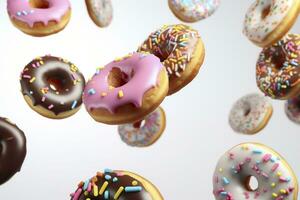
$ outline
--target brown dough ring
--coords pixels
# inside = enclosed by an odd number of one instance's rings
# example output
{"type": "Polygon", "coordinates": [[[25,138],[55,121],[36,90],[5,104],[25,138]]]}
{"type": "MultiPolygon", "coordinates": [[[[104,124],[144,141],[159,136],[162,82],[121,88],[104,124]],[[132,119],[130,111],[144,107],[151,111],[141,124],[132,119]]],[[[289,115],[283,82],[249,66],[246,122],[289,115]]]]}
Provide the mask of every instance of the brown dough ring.
{"type": "Polygon", "coordinates": [[[186,25],[179,24],[175,25],[164,26],[160,29],[152,33],[139,48],[138,51],[143,51],[151,53],[159,57],[161,61],[165,67],[168,73],[169,77],[169,90],[168,95],[172,95],[180,90],[188,84],[195,78],[199,71],[199,70],[203,63],[205,55],[204,45],[197,31],[186,25]]]}
{"type": "Polygon", "coordinates": [[[151,182],[140,176],[134,173],[126,171],[120,170],[114,171],[107,169],[103,172],[105,173],[98,172],[96,176],[92,177],[92,178],[78,184],[78,188],[75,193],[71,194],[71,200],[85,200],[89,198],[91,200],[101,200],[105,199],[110,200],[114,199],[115,200],[163,200],[163,198],[159,191],[151,182]]]}
{"type": "Polygon", "coordinates": [[[21,130],[14,124],[7,119],[5,118],[0,117],[0,185],[6,182],[7,181],[18,172],[19,172],[24,161],[26,154],[26,138],[22,130],[21,130]]]}

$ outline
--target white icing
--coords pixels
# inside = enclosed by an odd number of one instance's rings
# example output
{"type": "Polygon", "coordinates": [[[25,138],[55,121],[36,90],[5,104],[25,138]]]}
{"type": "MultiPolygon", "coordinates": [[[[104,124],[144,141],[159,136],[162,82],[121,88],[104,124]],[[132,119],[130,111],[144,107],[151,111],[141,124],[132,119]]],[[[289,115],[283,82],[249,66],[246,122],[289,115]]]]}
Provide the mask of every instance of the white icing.
{"type": "Polygon", "coordinates": [[[243,97],[236,102],[233,106],[230,112],[229,119],[229,123],[233,130],[239,133],[251,134],[255,130],[259,127],[266,117],[269,111],[272,107],[272,106],[266,98],[260,95],[256,94],[250,94],[243,97]]]}
{"type": "Polygon", "coordinates": [[[241,200],[245,199],[254,200],[296,200],[298,187],[296,177],[286,162],[272,150],[262,145],[250,143],[246,143],[237,146],[225,153],[219,160],[214,173],[213,180],[214,195],[216,200],[241,200]],[[254,191],[247,189],[246,185],[248,176],[252,176],[256,178],[258,182],[258,188],[254,191]]]}
{"type": "Polygon", "coordinates": [[[287,15],[291,8],[294,4],[295,0],[256,0],[256,2],[252,4],[247,13],[245,18],[244,25],[244,34],[251,40],[255,42],[262,42],[270,33],[274,31],[287,15]],[[270,6],[270,11],[268,15],[263,19],[262,18],[263,11],[268,8],[270,6]]]}

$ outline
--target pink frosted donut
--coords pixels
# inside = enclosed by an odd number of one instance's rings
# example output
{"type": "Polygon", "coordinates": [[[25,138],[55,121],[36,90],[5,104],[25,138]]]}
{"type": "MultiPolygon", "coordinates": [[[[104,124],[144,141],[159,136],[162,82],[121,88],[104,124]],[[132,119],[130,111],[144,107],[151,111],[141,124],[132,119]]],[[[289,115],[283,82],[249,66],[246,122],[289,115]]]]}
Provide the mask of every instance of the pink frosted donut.
{"type": "Polygon", "coordinates": [[[71,6],[69,0],[7,0],[7,10],[10,18],[13,24],[22,31],[30,35],[37,36],[44,36],[52,34],[60,31],[66,26],[69,21],[71,14],[71,6]]]}
{"type": "Polygon", "coordinates": [[[158,107],[168,93],[168,78],[167,73],[159,58],[151,54],[141,53],[134,53],[115,60],[104,67],[99,68],[96,73],[89,82],[88,82],[84,91],[83,100],[87,110],[89,113],[96,121],[108,124],[117,124],[132,123],[143,119],[158,107]]]}

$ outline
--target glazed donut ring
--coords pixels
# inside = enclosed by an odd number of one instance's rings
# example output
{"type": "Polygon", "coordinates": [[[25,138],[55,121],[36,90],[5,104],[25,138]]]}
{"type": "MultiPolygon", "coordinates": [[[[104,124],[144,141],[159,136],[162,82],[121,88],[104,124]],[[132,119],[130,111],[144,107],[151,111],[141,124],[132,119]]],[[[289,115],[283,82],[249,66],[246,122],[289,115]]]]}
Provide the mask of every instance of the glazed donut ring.
{"type": "Polygon", "coordinates": [[[297,124],[300,124],[300,98],[299,96],[294,98],[293,98],[286,101],[285,106],[285,112],[287,116],[289,119],[297,124]]]}
{"type": "Polygon", "coordinates": [[[216,11],[219,6],[220,2],[220,0],[183,0],[185,1],[179,0],[168,0],[169,7],[176,17],[185,22],[196,22],[200,20],[204,19],[210,16],[216,11]]]}
{"type": "Polygon", "coordinates": [[[300,1],[296,0],[256,0],[251,6],[247,12],[244,23],[244,28],[243,32],[249,39],[257,45],[262,47],[266,47],[271,45],[275,43],[279,40],[288,32],[295,22],[299,14],[300,6],[300,1]]]}
{"type": "Polygon", "coordinates": [[[151,182],[140,176],[131,172],[120,170],[116,170],[114,171],[107,169],[103,172],[105,173],[98,172],[96,176],[92,177],[92,178],[78,184],[78,188],[75,193],[71,194],[71,200],[87,200],[85,199],[94,200],[103,200],[101,199],[110,200],[163,200],[163,198],[159,191],[151,182]]]}
{"type": "Polygon", "coordinates": [[[229,123],[233,130],[239,133],[250,134],[254,134],[258,132],[264,128],[267,124],[272,114],[273,109],[271,103],[264,97],[257,94],[249,94],[239,99],[233,106],[230,112],[229,119],[229,123]]]}
{"type": "Polygon", "coordinates": [[[96,121],[108,124],[119,124],[132,123],[143,119],[158,107],[165,97],[168,91],[168,79],[166,71],[157,57],[147,53],[133,53],[121,58],[119,58],[105,66],[106,67],[101,67],[87,84],[84,91],[83,100],[87,110],[89,113],[96,121]]]}
{"type": "Polygon", "coordinates": [[[11,0],[7,0],[7,8],[9,16],[13,24],[24,33],[34,36],[45,36],[56,33],[60,31],[65,28],[69,21],[71,16],[71,6],[69,0],[11,0]]]}
{"type": "Polygon", "coordinates": [[[161,107],[159,107],[153,112],[147,116],[144,120],[131,124],[127,124],[119,125],[118,127],[118,131],[122,141],[131,146],[140,147],[146,147],[151,145],[157,141],[165,130],[166,123],[166,119],[164,111],[161,107]],[[144,124],[143,125],[140,123],[144,122],[144,124]]]}
{"type": "Polygon", "coordinates": [[[219,160],[213,176],[213,181],[214,195],[216,200],[253,199],[268,200],[272,199],[277,200],[297,200],[298,186],[297,178],[288,163],[275,151],[261,144],[253,143],[244,143],[234,147],[224,154],[219,160]],[[258,188],[252,188],[249,182],[253,176],[258,182],[258,188]]]}
{"type": "Polygon", "coordinates": [[[113,16],[113,11],[112,4],[111,0],[85,0],[88,12],[90,17],[97,26],[101,27],[105,27],[109,26],[112,20],[113,16]]]}
{"type": "Polygon", "coordinates": [[[82,102],[82,95],[85,84],[85,80],[83,76],[75,65],[64,59],[51,56],[46,56],[42,57],[39,57],[30,62],[24,69],[21,74],[21,81],[20,79],[22,93],[29,106],[35,111],[43,116],[54,119],[60,119],[68,117],[76,113],[80,109],[82,102]]]}
{"type": "Polygon", "coordinates": [[[14,124],[7,119],[5,118],[1,118],[0,116],[0,185],[6,182],[7,181],[18,172],[20,171],[26,155],[26,138],[22,130],[21,130],[14,124]]]}
{"type": "Polygon", "coordinates": [[[266,95],[272,98],[277,99],[281,99],[286,100],[298,96],[300,89],[300,47],[300,35],[296,34],[289,34],[281,40],[269,47],[263,49],[259,56],[256,67],[256,77],[257,85],[262,92],[266,95]]]}
{"type": "Polygon", "coordinates": [[[138,51],[145,51],[153,54],[160,58],[168,73],[169,77],[169,90],[168,95],[173,94],[180,90],[193,80],[197,75],[204,60],[205,52],[204,45],[197,31],[186,25],[179,24],[177,25],[166,25],[151,34],[140,47],[138,51]]]}

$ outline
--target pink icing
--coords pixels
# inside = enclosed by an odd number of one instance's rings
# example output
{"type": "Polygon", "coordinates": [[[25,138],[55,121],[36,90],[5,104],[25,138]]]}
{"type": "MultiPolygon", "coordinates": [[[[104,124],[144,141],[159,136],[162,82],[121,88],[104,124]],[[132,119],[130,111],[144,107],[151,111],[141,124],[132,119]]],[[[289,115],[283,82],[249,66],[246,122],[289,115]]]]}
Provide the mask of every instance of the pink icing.
{"type": "Polygon", "coordinates": [[[21,21],[28,24],[32,28],[36,22],[42,22],[46,25],[47,25],[49,21],[54,21],[59,22],[61,19],[71,7],[69,0],[46,0],[49,4],[49,8],[46,9],[32,8],[29,3],[29,0],[8,0],[7,3],[7,9],[9,14],[11,18],[21,21]]]}
{"type": "Polygon", "coordinates": [[[94,108],[103,108],[108,110],[112,113],[114,113],[116,108],[120,106],[125,105],[131,103],[137,107],[141,107],[144,94],[150,89],[154,87],[158,84],[158,75],[164,68],[159,59],[155,56],[151,54],[133,53],[133,54],[123,58],[121,61],[114,61],[105,66],[104,68],[95,74],[92,78],[87,84],[85,90],[84,89],[83,101],[87,109],[90,110],[94,108]],[[107,80],[110,73],[113,68],[117,68],[121,69],[121,71],[129,76],[129,81],[124,85],[120,87],[112,89],[108,88],[110,87],[107,80]],[[124,94],[122,98],[119,97],[119,93],[121,90],[124,94]],[[103,92],[106,93],[106,96],[102,96],[103,92]],[[134,75],[131,77],[132,72],[134,75]]]}

